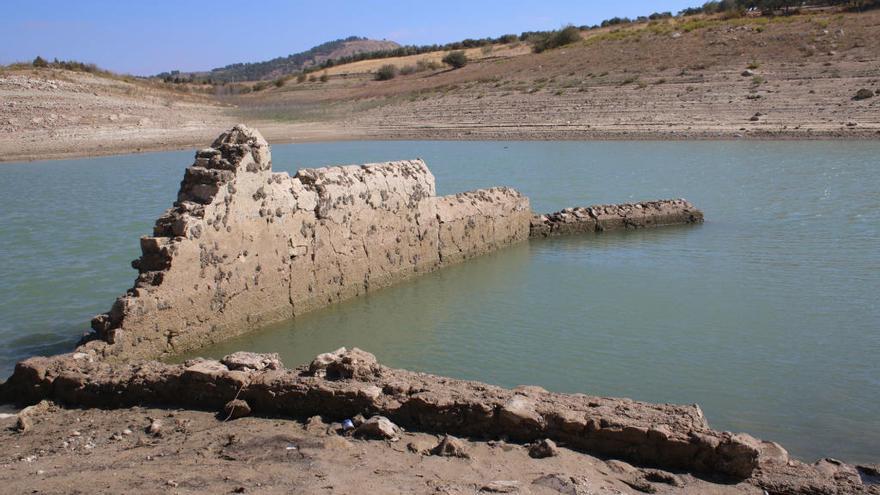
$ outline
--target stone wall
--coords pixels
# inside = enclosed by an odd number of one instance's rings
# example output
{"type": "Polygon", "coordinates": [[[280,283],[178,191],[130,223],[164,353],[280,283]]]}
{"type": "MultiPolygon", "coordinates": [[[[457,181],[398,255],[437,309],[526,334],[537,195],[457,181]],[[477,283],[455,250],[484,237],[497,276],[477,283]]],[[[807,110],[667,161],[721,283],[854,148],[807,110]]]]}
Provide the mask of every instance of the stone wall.
{"type": "Polygon", "coordinates": [[[269,323],[289,318],[509,244],[527,239],[531,214],[528,199],[510,188],[496,188],[436,198],[434,178],[422,160],[301,170],[294,176],[272,172],[269,146],[258,132],[238,125],[196,155],[195,164],[186,170],[175,205],[157,220],[152,236],[141,238],[142,256],[132,264],[140,272],[132,289],[116,300],[109,312],[93,318],[94,339],[86,345],[111,358],[155,358],[193,350],[269,323]]]}
{"type": "Polygon", "coordinates": [[[672,225],[703,223],[703,213],[685,199],[675,199],[627,204],[605,205],[596,205],[587,207],[567,208],[557,212],[534,216],[531,222],[530,237],[544,237],[585,233],[667,226],[672,225]]]}

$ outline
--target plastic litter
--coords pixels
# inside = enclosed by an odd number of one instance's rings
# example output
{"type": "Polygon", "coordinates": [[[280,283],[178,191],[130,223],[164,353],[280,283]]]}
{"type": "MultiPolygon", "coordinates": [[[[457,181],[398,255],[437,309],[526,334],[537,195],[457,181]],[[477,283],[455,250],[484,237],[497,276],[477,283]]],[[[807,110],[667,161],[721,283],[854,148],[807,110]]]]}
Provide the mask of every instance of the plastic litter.
{"type": "Polygon", "coordinates": [[[352,420],[351,419],[347,419],[342,422],[342,427],[344,431],[346,431],[354,428],[354,424],[352,420]]]}

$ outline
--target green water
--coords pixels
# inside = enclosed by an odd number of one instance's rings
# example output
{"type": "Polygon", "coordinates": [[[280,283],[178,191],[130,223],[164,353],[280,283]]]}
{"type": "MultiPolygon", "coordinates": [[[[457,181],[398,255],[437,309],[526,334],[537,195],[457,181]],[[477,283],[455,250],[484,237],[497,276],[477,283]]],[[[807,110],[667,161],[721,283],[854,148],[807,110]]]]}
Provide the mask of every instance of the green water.
{"type": "MultiPolygon", "coordinates": [[[[880,462],[880,176],[880,142],[350,142],[273,146],[274,169],[293,171],[300,167],[424,157],[435,174],[440,194],[493,185],[510,185],[527,194],[538,212],[567,206],[684,196],[703,209],[708,222],[701,226],[533,241],[257,332],[199,353],[214,356],[241,349],[279,352],[289,366],[340,346],[358,346],[376,354],[384,364],[506,385],[537,384],[552,390],[629,397],[641,400],[701,404],[714,428],[749,432],[781,443],[806,460],[828,455],[851,461],[880,462]]],[[[149,232],[153,220],[172,202],[191,153],[156,154],[0,166],[0,370],[8,375],[15,360],[33,354],[68,350],[93,314],[108,309],[113,299],[131,285],[135,275],[127,263],[137,256],[137,237],[149,232]]]]}

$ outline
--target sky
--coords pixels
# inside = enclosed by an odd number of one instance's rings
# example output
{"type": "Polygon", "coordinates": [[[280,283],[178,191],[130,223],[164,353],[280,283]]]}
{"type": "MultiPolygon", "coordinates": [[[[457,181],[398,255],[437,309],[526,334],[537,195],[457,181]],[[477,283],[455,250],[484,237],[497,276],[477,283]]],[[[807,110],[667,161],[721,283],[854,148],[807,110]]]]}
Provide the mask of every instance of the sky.
{"type": "Polygon", "coordinates": [[[592,25],[614,16],[631,17],[665,11],[676,12],[703,0],[505,0],[446,0],[431,2],[396,0],[324,0],[320,1],[244,0],[2,0],[3,14],[0,18],[0,64],[32,60],[37,56],[82,61],[121,73],[148,75],[170,70],[193,71],[207,70],[232,63],[261,61],[302,51],[323,42],[354,35],[395,41],[402,44],[439,44],[470,38],[479,38],[526,31],[557,29],[567,24],[592,25]]]}

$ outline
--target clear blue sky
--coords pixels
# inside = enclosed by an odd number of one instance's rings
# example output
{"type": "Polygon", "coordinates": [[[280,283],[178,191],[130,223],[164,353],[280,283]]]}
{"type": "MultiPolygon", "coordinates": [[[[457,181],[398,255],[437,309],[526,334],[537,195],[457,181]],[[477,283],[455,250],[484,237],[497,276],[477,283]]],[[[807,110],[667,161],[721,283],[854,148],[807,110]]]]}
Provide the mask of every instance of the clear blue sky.
{"type": "Polygon", "coordinates": [[[378,1],[360,0],[286,1],[211,0],[4,0],[0,20],[0,64],[31,60],[38,55],[48,58],[71,59],[94,63],[111,70],[139,75],[149,75],[168,70],[205,70],[236,62],[259,61],[302,51],[322,42],[354,35],[393,40],[403,44],[431,44],[534,30],[556,29],[566,24],[594,24],[611,17],[646,15],[656,11],[678,11],[685,7],[700,4],[703,0],[526,0],[448,0],[425,2],[398,0],[378,1]]]}

